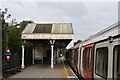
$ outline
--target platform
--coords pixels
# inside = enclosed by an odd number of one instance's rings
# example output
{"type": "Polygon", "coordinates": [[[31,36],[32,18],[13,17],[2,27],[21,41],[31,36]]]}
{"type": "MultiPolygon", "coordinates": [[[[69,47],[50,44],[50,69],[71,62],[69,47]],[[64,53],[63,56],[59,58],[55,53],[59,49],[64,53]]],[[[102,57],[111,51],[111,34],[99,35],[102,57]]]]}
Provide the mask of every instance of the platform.
{"type": "Polygon", "coordinates": [[[27,79],[25,78],[34,79],[32,78],[37,79],[59,79],[57,80],[61,79],[60,80],[62,79],[69,80],[73,79],[72,80],[74,79],[75,80],[76,77],[68,65],[64,63],[63,57],[60,57],[58,60],[57,64],[55,66],[53,70],[52,68],[51,70],[50,65],[46,64],[33,65],[29,67],[27,67],[20,72],[12,76],[10,76],[10,79],[16,78],[14,79],[18,78],[21,79],[19,78],[27,79]]]}

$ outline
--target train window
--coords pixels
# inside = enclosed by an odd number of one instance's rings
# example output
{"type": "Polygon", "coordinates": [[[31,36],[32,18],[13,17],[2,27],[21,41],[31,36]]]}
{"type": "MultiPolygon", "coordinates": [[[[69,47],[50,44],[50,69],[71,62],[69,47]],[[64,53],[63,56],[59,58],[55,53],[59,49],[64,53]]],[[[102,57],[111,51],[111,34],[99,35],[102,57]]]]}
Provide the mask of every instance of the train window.
{"type": "MultiPolygon", "coordinates": [[[[89,65],[88,62],[89,64],[89,48],[86,48],[86,61],[87,59],[86,64],[89,65]]],[[[87,65],[86,67],[88,67],[87,65]]]]}
{"type": "Polygon", "coordinates": [[[114,49],[114,78],[118,80],[120,80],[120,44],[119,46],[115,46],[114,49]]]}
{"type": "Polygon", "coordinates": [[[83,56],[82,63],[84,69],[85,67],[85,60],[86,62],[85,57],[85,48],[83,51],[83,56]]]}
{"type": "Polygon", "coordinates": [[[86,47],[84,56],[85,62],[84,61],[85,65],[84,68],[86,68],[88,63],[87,60],[88,62],[89,54],[89,48],[87,48],[86,47]]]}
{"type": "Polygon", "coordinates": [[[83,57],[83,64],[84,70],[87,66],[88,62],[87,63],[89,56],[89,48],[85,48],[84,50],[83,57]]]}
{"type": "Polygon", "coordinates": [[[79,69],[80,71],[81,63],[81,49],[79,49],[78,53],[79,51],[79,69]]]}
{"type": "Polygon", "coordinates": [[[89,59],[88,64],[88,69],[91,70],[92,64],[92,48],[88,49],[90,50],[89,53],[89,58],[88,61],[89,59]]]}
{"type": "Polygon", "coordinates": [[[108,70],[107,71],[108,67],[108,48],[107,47],[103,47],[101,48],[97,48],[96,53],[96,61],[95,70],[96,74],[104,78],[107,78],[107,74],[108,70]]]}

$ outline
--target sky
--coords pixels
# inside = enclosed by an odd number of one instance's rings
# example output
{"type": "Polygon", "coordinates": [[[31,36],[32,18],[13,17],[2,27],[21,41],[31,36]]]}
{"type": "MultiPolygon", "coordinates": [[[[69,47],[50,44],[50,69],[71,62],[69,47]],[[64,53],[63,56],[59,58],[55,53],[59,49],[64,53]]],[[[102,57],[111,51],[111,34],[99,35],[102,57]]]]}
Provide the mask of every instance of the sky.
{"type": "Polygon", "coordinates": [[[8,8],[8,12],[13,16],[6,21],[10,21],[9,22],[15,17],[18,23],[24,20],[31,20],[35,22],[36,23],[72,23],[73,28],[74,32],[74,36],[72,41],[68,46],[68,48],[73,46],[73,43],[78,40],[84,40],[90,36],[113,24],[118,21],[118,0],[81,0],[50,0],[52,1],[46,0],[26,0],[27,1],[21,0],[14,0],[10,1],[6,0],[0,0],[0,7],[3,11],[5,9],[3,8],[8,8]]]}

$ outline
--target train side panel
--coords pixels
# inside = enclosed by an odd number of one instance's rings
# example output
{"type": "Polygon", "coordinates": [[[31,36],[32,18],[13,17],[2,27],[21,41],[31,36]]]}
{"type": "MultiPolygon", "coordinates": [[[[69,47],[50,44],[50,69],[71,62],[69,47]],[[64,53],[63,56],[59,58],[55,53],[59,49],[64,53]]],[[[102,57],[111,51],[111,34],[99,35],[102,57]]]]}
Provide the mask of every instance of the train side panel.
{"type": "Polygon", "coordinates": [[[72,61],[73,59],[73,64],[72,65],[74,69],[76,75],[78,75],[78,54],[79,50],[78,52],[79,49],[77,48],[72,51],[74,51],[73,53],[73,57],[72,61]]]}
{"type": "Polygon", "coordinates": [[[106,79],[114,79],[112,80],[116,79],[114,80],[118,79],[116,80],[120,79],[120,41],[119,41],[120,39],[114,39],[113,42],[110,43],[109,41],[105,41],[97,44],[95,46],[95,53],[94,60],[95,58],[94,65],[94,79],[99,79],[97,78],[106,79]]]}
{"type": "Polygon", "coordinates": [[[84,54],[83,56],[84,49],[85,48],[81,45],[79,49],[79,55],[80,53],[79,58],[79,76],[83,78],[84,78],[84,69],[83,71],[84,65],[84,61],[83,63],[84,59],[83,58],[84,54]]]}

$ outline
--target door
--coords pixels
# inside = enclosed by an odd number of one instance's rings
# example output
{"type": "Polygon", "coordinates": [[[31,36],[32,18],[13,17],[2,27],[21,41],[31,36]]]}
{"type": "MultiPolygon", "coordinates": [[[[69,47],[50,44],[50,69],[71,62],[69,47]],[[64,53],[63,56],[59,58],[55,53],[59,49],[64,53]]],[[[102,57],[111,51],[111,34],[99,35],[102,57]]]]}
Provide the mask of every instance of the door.
{"type": "Polygon", "coordinates": [[[114,80],[120,80],[120,45],[116,45],[114,48],[114,54],[113,52],[114,56],[114,70],[113,75],[114,73],[113,77],[114,75],[114,80]]]}
{"type": "Polygon", "coordinates": [[[86,79],[91,80],[92,80],[93,74],[93,53],[94,45],[92,44],[90,45],[85,46],[85,57],[84,55],[85,59],[84,71],[84,75],[86,79]]]}
{"type": "Polygon", "coordinates": [[[111,74],[110,72],[107,72],[113,69],[109,68],[109,66],[110,68],[112,64],[111,63],[109,60],[111,59],[112,61],[112,59],[109,54],[109,53],[113,51],[108,51],[110,50],[109,46],[112,46],[107,42],[109,41],[103,41],[105,42],[98,43],[93,47],[95,47],[94,58],[94,71],[93,69],[94,73],[94,79],[97,80],[97,79],[106,80],[108,77],[108,73],[111,74]],[[108,61],[110,62],[108,67],[108,61]]]}

